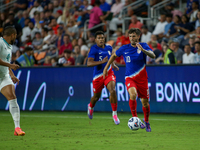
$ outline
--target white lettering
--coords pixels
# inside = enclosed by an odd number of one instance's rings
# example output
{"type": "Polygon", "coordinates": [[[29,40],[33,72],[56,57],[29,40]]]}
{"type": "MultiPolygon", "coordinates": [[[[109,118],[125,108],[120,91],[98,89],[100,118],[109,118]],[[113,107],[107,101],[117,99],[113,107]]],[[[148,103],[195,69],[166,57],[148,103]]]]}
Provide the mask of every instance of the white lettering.
{"type": "Polygon", "coordinates": [[[181,102],[183,102],[183,94],[182,83],[179,83],[180,90],[179,91],[178,87],[176,83],[174,83],[174,87],[175,97],[175,102],[178,102],[178,95],[179,97],[181,102]]]}
{"type": "Polygon", "coordinates": [[[173,87],[171,83],[169,81],[165,86],[165,97],[168,102],[172,102],[174,95],[173,87]],[[171,91],[171,96],[168,96],[167,89],[169,88],[171,91]]]}
{"type": "Polygon", "coordinates": [[[193,85],[193,94],[196,96],[200,95],[199,94],[199,86],[197,82],[196,81],[193,85]]]}
{"type": "Polygon", "coordinates": [[[156,82],[156,98],[157,102],[162,102],[164,99],[163,87],[162,83],[158,82],[157,84],[156,82]]]}
{"type": "Polygon", "coordinates": [[[188,91],[185,83],[183,83],[183,85],[184,89],[187,100],[188,103],[190,99],[191,90],[192,84],[190,81],[188,89],[188,91]]]}
{"type": "Polygon", "coordinates": [[[90,85],[91,93],[91,97],[93,97],[93,83],[91,81],[90,85]]]}
{"type": "Polygon", "coordinates": [[[118,84],[117,82],[117,93],[118,101],[123,100],[121,101],[125,101],[124,94],[123,96],[124,92],[124,87],[123,83],[119,82],[118,84]]]}

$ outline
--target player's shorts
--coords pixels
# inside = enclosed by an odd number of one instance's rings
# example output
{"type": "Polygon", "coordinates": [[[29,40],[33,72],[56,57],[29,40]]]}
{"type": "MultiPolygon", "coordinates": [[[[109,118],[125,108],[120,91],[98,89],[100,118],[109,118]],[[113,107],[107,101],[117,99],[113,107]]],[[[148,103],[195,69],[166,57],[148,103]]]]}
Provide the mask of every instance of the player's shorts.
{"type": "Polygon", "coordinates": [[[7,75],[3,78],[0,78],[0,92],[2,88],[8,85],[14,85],[14,84],[9,75],[7,75]]]}
{"type": "Polygon", "coordinates": [[[129,88],[134,87],[136,88],[137,92],[139,98],[149,99],[149,94],[148,81],[147,76],[146,69],[147,68],[143,69],[140,73],[135,76],[131,77],[126,77],[125,82],[126,88],[127,86],[127,90],[128,92],[129,88]]]}
{"type": "Polygon", "coordinates": [[[135,81],[131,78],[127,78],[125,82],[127,89],[128,92],[129,88],[134,87],[136,88],[137,92],[139,98],[149,99],[149,91],[148,84],[148,80],[144,81],[143,83],[141,82],[139,83],[135,81]]]}
{"type": "Polygon", "coordinates": [[[94,93],[98,93],[101,92],[104,87],[104,84],[106,87],[108,83],[112,81],[116,82],[116,76],[115,76],[113,71],[112,70],[111,68],[108,72],[108,75],[104,77],[106,78],[104,79],[103,80],[103,75],[93,80],[93,91],[94,93]]]}

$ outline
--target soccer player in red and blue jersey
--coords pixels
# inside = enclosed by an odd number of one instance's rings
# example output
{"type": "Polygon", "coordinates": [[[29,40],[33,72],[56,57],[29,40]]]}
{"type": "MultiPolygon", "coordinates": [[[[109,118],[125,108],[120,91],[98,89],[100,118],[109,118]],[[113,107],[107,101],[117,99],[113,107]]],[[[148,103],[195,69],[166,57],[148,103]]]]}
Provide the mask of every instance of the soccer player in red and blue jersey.
{"type": "Polygon", "coordinates": [[[109,97],[113,113],[112,112],[114,122],[118,125],[120,122],[120,121],[117,116],[117,98],[115,88],[116,82],[116,78],[112,69],[119,70],[119,69],[113,62],[112,65],[109,65],[107,70],[108,74],[108,76],[105,76],[107,77],[103,79],[103,70],[106,64],[112,53],[112,47],[108,45],[105,45],[105,41],[104,32],[100,31],[97,31],[95,34],[95,39],[96,45],[92,46],[88,55],[88,59],[87,66],[94,66],[93,79],[93,89],[94,95],[91,99],[90,103],[88,105],[88,116],[91,120],[93,117],[93,109],[96,103],[99,99],[101,95],[101,92],[104,87],[104,85],[106,86],[110,93],[110,97],[109,97]]]}
{"type": "Polygon", "coordinates": [[[103,77],[105,77],[106,78],[108,73],[107,70],[112,62],[116,59],[115,58],[119,57],[123,55],[126,65],[125,82],[127,89],[128,92],[130,96],[129,104],[131,111],[133,117],[137,117],[136,106],[137,108],[137,103],[136,99],[137,95],[141,100],[143,106],[142,108],[144,113],[144,117],[143,122],[144,120],[145,125],[142,123],[140,127],[142,129],[146,127],[146,132],[151,132],[151,128],[149,122],[150,107],[148,99],[149,99],[148,78],[146,70],[146,56],[148,56],[155,59],[155,55],[149,46],[145,43],[139,43],[139,39],[141,34],[140,30],[136,28],[133,28],[128,31],[130,43],[132,44],[128,44],[121,47],[114,53],[113,53],[104,69],[103,73],[103,77]]]}

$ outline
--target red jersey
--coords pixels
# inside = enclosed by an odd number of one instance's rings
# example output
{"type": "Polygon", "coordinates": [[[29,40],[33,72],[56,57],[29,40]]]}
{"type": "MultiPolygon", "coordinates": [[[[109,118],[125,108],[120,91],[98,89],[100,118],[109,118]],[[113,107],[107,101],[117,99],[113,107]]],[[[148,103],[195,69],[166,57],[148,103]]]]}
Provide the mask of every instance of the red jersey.
{"type": "Polygon", "coordinates": [[[61,46],[59,51],[59,55],[63,54],[64,50],[69,49],[70,50],[74,49],[73,48],[71,43],[68,43],[66,46],[65,44],[61,46]]]}

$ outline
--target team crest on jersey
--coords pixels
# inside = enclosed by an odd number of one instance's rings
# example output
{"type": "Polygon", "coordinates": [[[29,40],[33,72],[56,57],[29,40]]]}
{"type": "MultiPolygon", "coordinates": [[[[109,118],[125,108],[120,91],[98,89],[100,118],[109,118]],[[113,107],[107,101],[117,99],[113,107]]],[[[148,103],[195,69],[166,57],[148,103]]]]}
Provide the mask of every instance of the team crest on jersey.
{"type": "Polygon", "coordinates": [[[112,52],[108,51],[108,54],[111,55],[111,53],[112,52]]]}
{"type": "Polygon", "coordinates": [[[140,54],[141,52],[141,50],[139,49],[137,49],[137,53],[140,54]]]}

